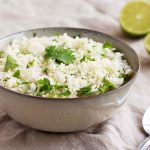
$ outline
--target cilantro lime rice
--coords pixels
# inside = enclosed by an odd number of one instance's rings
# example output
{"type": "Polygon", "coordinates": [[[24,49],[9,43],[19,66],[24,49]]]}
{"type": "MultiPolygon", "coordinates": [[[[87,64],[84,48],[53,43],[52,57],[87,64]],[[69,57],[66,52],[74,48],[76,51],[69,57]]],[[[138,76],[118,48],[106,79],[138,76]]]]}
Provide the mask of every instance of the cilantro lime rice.
{"type": "Polygon", "coordinates": [[[130,76],[132,72],[131,68],[123,58],[122,59],[123,54],[119,52],[113,47],[111,43],[107,42],[102,43],[94,41],[85,37],[71,37],[64,33],[63,35],[47,37],[36,37],[28,38],[24,36],[19,36],[14,39],[11,44],[7,46],[0,51],[0,84],[5,87],[11,90],[22,93],[36,96],[60,98],[72,98],[84,96],[88,96],[103,93],[115,89],[119,87],[125,82],[126,78],[130,76]]]}

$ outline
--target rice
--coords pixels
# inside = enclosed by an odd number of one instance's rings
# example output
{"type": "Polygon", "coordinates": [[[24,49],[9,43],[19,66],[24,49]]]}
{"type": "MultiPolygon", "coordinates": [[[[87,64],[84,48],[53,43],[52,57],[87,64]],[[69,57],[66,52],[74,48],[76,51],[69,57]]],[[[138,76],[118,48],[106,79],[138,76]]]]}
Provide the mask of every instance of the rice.
{"type": "Polygon", "coordinates": [[[22,93],[32,95],[46,97],[50,97],[73,98],[81,96],[87,96],[106,92],[112,90],[121,86],[125,82],[126,78],[132,74],[132,70],[127,61],[122,58],[123,54],[119,52],[108,42],[103,43],[97,42],[93,40],[86,37],[81,37],[77,36],[73,38],[64,33],[63,35],[47,37],[46,36],[40,37],[34,37],[28,38],[25,36],[19,36],[14,39],[11,44],[7,46],[0,51],[1,56],[0,59],[0,84],[5,87],[11,90],[22,93]]]}

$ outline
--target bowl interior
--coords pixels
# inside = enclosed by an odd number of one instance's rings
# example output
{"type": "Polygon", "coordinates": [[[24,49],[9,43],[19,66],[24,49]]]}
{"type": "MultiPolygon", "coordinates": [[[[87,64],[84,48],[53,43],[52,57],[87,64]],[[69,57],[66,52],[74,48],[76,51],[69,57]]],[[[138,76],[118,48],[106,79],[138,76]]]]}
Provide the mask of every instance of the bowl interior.
{"type": "Polygon", "coordinates": [[[95,41],[99,42],[103,42],[107,41],[112,43],[113,47],[118,48],[116,49],[125,55],[123,56],[127,61],[131,67],[133,71],[133,74],[130,80],[129,81],[133,79],[136,75],[139,70],[139,60],[136,53],[135,52],[131,47],[119,40],[111,36],[100,32],[88,30],[87,29],[73,28],[59,27],[55,27],[57,28],[42,28],[29,30],[16,33],[6,36],[0,39],[0,49],[1,49],[10,43],[16,37],[22,35],[24,35],[28,37],[33,37],[33,35],[35,35],[39,37],[44,36],[51,36],[59,34],[67,33],[68,35],[73,37],[78,35],[82,37],[87,37],[92,39],[95,41]]]}
{"type": "Polygon", "coordinates": [[[33,35],[35,35],[39,37],[44,36],[49,36],[66,33],[70,36],[76,36],[78,35],[82,37],[87,37],[92,39],[98,42],[102,42],[107,41],[111,42],[115,48],[116,48],[125,55],[124,56],[124,57],[127,61],[131,67],[133,69],[134,73],[138,72],[139,66],[139,61],[137,56],[133,49],[129,46],[121,41],[111,36],[100,32],[88,30],[86,29],[72,28],[68,28],[58,27],[56,28],[48,28],[34,29],[21,32],[16,33],[5,37],[0,39],[0,48],[2,48],[11,42],[15,37],[20,35],[24,35],[28,37],[33,37],[33,35]]]}

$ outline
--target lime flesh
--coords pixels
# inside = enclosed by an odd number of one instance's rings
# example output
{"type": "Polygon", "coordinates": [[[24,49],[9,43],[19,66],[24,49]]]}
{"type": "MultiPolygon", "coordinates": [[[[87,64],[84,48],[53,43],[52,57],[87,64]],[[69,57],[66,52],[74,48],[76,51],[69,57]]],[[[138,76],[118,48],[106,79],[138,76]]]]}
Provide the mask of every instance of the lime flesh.
{"type": "Polygon", "coordinates": [[[146,37],[144,41],[145,46],[148,53],[150,54],[150,32],[146,37]]]}
{"type": "Polygon", "coordinates": [[[147,34],[149,31],[150,33],[150,2],[142,0],[137,0],[139,1],[132,1],[127,3],[123,8],[121,12],[120,19],[120,23],[122,28],[127,34],[132,36],[137,37],[147,34]]]}

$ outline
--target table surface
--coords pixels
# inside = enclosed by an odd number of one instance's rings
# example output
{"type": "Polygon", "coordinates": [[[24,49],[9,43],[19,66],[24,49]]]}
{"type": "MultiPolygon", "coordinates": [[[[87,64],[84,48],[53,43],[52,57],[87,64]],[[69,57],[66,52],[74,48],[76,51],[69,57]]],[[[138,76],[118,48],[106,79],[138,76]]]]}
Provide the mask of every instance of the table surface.
{"type": "Polygon", "coordinates": [[[39,0],[32,0],[28,1],[22,0],[0,0],[0,37],[15,32],[32,28],[45,27],[66,26],[88,28],[107,33],[121,39],[135,49],[140,59],[141,65],[141,69],[140,74],[133,86],[133,89],[127,99],[127,103],[123,106],[118,114],[116,114],[106,122],[83,132],[67,134],[58,134],[41,132],[21,125],[6,115],[1,108],[0,113],[0,150],[77,150],[108,150],[134,150],[136,147],[146,136],[142,128],[142,124],[141,122],[143,113],[150,103],[150,94],[149,90],[150,80],[150,56],[146,53],[143,42],[143,38],[139,39],[130,39],[124,36],[120,28],[118,19],[120,10],[126,1],[126,0],[61,0],[47,0],[43,1],[39,0]]]}

